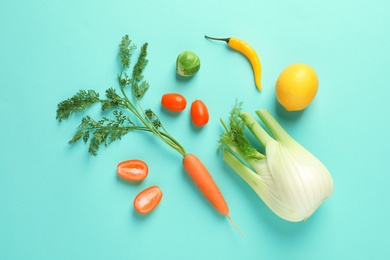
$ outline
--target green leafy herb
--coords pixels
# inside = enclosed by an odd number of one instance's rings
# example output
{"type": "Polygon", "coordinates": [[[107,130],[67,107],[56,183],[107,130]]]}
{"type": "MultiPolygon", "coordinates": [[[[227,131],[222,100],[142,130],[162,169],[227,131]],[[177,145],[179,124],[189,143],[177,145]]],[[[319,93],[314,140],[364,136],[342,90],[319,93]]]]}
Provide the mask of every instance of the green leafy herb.
{"type": "Polygon", "coordinates": [[[68,118],[72,113],[76,112],[80,112],[94,104],[100,101],[99,96],[100,95],[93,90],[84,91],[86,90],[80,90],[80,91],[70,98],[67,99],[59,103],[58,106],[56,120],[57,118],[60,122],[63,120],[68,118]]]}
{"type": "Polygon", "coordinates": [[[242,107],[242,102],[236,102],[236,103],[230,113],[230,118],[229,123],[230,129],[222,119],[220,120],[226,131],[220,135],[219,144],[220,144],[217,151],[222,152],[226,145],[233,147],[247,158],[258,159],[264,158],[264,155],[258,152],[256,148],[252,147],[249,141],[245,136],[244,131],[246,126],[241,117],[242,107]]]}
{"type": "Polygon", "coordinates": [[[122,40],[119,46],[119,51],[118,55],[120,58],[121,63],[124,67],[129,68],[130,68],[130,64],[131,52],[137,48],[136,45],[132,44],[132,42],[129,38],[128,35],[125,35],[122,39],[122,40]]]}
{"type": "Polygon", "coordinates": [[[121,92],[118,94],[115,89],[111,88],[107,89],[105,93],[105,98],[101,99],[98,93],[93,90],[81,90],[71,97],[63,101],[58,104],[56,119],[60,122],[65,119],[67,119],[74,113],[84,111],[96,103],[100,103],[102,111],[112,111],[113,118],[103,117],[97,121],[88,115],[82,118],[81,123],[73,137],[69,142],[69,145],[81,140],[89,144],[89,154],[96,156],[99,149],[102,145],[107,146],[113,142],[120,139],[128,133],[132,131],[146,131],[154,134],[161,140],[184,156],[186,155],[185,149],[168,133],[155,113],[150,109],[144,110],[139,101],[144,95],[149,88],[149,83],[144,78],[143,72],[148,63],[147,56],[147,43],[142,45],[138,59],[132,70],[131,77],[125,71],[130,68],[132,55],[136,47],[126,34],[120,43],[118,54],[122,67],[118,77],[119,88],[121,92]],[[127,87],[131,88],[131,98],[128,97],[126,91],[127,87]]]}
{"type": "Polygon", "coordinates": [[[81,123],[78,128],[78,130],[74,136],[69,142],[69,145],[81,139],[86,143],[90,140],[89,151],[91,154],[96,156],[99,148],[102,143],[107,146],[113,142],[120,139],[130,131],[137,129],[134,124],[129,117],[125,116],[122,111],[114,110],[112,115],[116,118],[112,119],[105,117],[98,121],[96,121],[89,116],[84,117],[81,123]]]}

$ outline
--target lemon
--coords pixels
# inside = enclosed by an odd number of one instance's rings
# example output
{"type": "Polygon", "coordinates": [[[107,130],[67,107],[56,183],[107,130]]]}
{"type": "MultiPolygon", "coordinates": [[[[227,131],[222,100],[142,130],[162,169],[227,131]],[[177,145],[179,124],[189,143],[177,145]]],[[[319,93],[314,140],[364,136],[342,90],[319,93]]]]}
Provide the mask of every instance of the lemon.
{"type": "Polygon", "coordinates": [[[290,65],[282,71],[277,80],[276,85],[276,96],[279,103],[288,111],[296,111],[301,110],[305,108],[312,102],[316,95],[318,90],[318,78],[316,73],[314,69],[308,65],[299,63],[290,65]]]}

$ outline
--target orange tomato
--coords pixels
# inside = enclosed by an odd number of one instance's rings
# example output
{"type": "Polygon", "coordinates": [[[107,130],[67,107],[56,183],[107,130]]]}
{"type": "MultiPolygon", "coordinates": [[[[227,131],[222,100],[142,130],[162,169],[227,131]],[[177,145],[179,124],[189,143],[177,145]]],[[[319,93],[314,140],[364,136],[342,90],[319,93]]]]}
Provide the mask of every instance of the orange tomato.
{"type": "Polygon", "coordinates": [[[155,209],[161,200],[163,194],[158,186],[152,186],[142,191],[135,197],[134,202],[134,207],[137,212],[141,214],[145,214],[149,213],[155,209]]]}
{"type": "Polygon", "coordinates": [[[179,94],[175,93],[167,93],[162,96],[162,101],[161,99],[162,106],[171,111],[175,112],[179,112],[184,110],[186,106],[187,103],[185,97],[179,94]]]}
{"type": "Polygon", "coordinates": [[[148,167],[146,163],[144,161],[140,160],[132,159],[134,160],[128,160],[121,162],[117,165],[117,170],[118,176],[126,180],[135,181],[140,181],[146,178],[148,174],[148,167]]]}
{"type": "Polygon", "coordinates": [[[196,126],[201,127],[207,124],[209,120],[209,113],[207,108],[205,104],[200,100],[196,100],[192,103],[191,107],[191,111],[190,112],[192,121],[196,126]]]}

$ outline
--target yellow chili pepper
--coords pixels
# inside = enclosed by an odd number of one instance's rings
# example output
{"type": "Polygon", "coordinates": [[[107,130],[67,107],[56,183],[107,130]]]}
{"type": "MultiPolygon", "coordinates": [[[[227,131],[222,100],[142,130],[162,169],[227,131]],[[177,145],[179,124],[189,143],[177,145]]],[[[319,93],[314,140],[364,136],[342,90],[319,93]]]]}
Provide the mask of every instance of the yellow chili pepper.
{"type": "Polygon", "coordinates": [[[259,90],[263,90],[260,84],[261,78],[261,65],[260,60],[255,50],[247,43],[246,42],[236,38],[231,37],[229,38],[215,38],[207,36],[205,36],[205,38],[213,40],[218,40],[227,42],[228,46],[240,52],[246,56],[249,60],[252,66],[253,71],[256,85],[259,90]]]}

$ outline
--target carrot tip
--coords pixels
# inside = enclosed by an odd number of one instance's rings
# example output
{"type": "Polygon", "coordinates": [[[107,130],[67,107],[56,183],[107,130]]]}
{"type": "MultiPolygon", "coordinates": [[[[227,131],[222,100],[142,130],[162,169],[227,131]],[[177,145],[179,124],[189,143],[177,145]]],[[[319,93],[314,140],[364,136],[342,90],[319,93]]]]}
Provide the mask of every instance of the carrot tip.
{"type": "Polygon", "coordinates": [[[231,223],[238,232],[243,236],[245,236],[245,235],[238,227],[234,222],[228,213],[227,215],[226,215],[231,223]]]}

